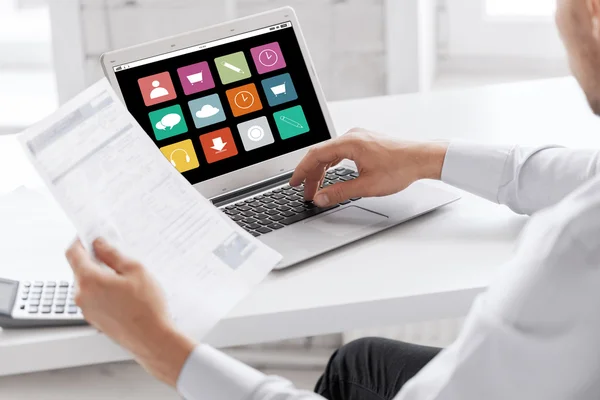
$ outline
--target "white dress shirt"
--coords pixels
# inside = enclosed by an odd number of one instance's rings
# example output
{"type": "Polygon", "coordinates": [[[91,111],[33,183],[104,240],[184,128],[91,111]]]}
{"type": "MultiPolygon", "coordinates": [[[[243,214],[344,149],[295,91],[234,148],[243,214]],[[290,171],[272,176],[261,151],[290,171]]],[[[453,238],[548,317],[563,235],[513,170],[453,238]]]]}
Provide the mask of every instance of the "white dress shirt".
{"type": "MultiPolygon", "coordinates": [[[[455,142],[449,146],[441,178],[447,183],[509,207],[517,213],[535,214],[526,226],[514,255],[488,289],[476,299],[458,339],[436,357],[400,391],[395,400],[505,400],[600,399],[600,175],[600,151],[563,149],[551,146],[536,148],[489,146],[455,142]]],[[[316,394],[295,389],[291,383],[281,378],[267,376],[205,345],[199,345],[189,357],[182,370],[177,385],[179,392],[188,400],[280,400],[323,399],[316,394]]]]}

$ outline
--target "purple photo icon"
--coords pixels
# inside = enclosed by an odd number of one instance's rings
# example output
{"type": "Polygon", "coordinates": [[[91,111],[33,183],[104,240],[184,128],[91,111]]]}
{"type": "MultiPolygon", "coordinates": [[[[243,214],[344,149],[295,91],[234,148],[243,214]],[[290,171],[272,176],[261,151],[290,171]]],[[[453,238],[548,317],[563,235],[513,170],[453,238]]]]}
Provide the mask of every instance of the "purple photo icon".
{"type": "Polygon", "coordinates": [[[183,67],[177,69],[178,75],[185,94],[188,95],[214,88],[215,84],[209,68],[208,62],[204,61],[199,63],[194,64],[183,67]]]}
{"type": "Polygon", "coordinates": [[[278,42],[274,42],[251,49],[251,53],[258,72],[260,74],[261,74],[287,67],[278,42]]]}

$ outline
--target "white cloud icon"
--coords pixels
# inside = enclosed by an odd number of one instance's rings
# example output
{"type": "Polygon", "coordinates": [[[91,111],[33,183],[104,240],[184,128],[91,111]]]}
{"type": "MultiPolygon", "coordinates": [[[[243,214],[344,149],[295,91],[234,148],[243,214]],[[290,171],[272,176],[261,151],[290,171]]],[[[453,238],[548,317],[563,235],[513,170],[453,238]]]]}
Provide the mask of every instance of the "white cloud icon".
{"type": "Polygon", "coordinates": [[[220,110],[217,108],[209,104],[203,106],[200,110],[195,113],[196,117],[201,118],[206,118],[211,117],[217,114],[220,110]]]}

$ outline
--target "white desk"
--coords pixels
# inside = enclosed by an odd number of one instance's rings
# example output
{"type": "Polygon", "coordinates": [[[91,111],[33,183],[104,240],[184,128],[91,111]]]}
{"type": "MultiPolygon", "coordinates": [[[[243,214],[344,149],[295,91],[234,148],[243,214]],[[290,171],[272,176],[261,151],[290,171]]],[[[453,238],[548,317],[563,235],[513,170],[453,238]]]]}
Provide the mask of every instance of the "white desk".
{"type": "MultiPolygon", "coordinates": [[[[462,200],[441,210],[285,271],[273,274],[208,335],[207,342],[216,346],[238,345],[354,329],[460,316],[466,313],[474,296],[484,288],[502,263],[509,258],[515,240],[526,219],[503,208],[466,194],[462,200]]],[[[593,117],[573,79],[557,79],[423,95],[411,95],[366,99],[333,103],[331,108],[338,131],[343,132],[353,126],[362,126],[408,139],[463,138],[492,143],[518,142],[531,144],[552,142],[573,146],[600,146],[600,121],[593,117]]],[[[102,335],[87,327],[0,332],[0,375],[113,361],[125,359],[129,356],[102,335]]],[[[0,191],[35,177],[20,156],[13,139],[0,138],[0,191]]],[[[50,278],[68,276],[68,269],[62,258],[62,249],[56,249],[55,265],[34,265],[16,270],[0,258],[0,275],[17,278],[42,275],[50,278]]]]}

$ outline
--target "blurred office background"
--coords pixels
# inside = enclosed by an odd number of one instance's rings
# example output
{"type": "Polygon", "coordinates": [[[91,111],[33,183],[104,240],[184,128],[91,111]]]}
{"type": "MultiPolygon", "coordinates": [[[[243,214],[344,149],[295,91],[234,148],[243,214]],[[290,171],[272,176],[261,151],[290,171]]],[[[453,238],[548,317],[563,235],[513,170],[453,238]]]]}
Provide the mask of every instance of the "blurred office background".
{"type": "MultiPolygon", "coordinates": [[[[60,104],[102,76],[98,58],[103,52],[166,36],[286,5],[292,5],[296,10],[328,100],[333,101],[370,96],[455,89],[497,83],[568,75],[568,67],[554,23],[555,0],[215,0],[0,0],[0,134],[15,133],[51,112],[60,104]]],[[[232,354],[265,370],[290,377],[301,386],[310,388],[334,348],[354,338],[364,335],[382,335],[404,340],[443,346],[453,341],[462,321],[447,320],[301,339],[231,350],[232,354]]],[[[71,388],[74,398],[109,398],[107,388],[115,388],[110,398],[137,399],[172,398],[164,388],[145,376],[142,370],[128,363],[36,374],[31,376],[0,378],[0,398],[35,398],[35,382],[42,382],[49,387],[71,388]],[[84,397],[96,389],[97,397],[84,397]]],[[[70,399],[66,393],[60,399],[70,399]]]]}
{"type": "Polygon", "coordinates": [[[443,89],[517,80],[541,78],[568,74],[565,58],[553,22],[555,0],[424,0],[402,1],[388,0],[0,0],[0,132],[14,132],[37,120],[102,75],[98,60],[103,52],[174,34],[285,5],[291,5],[296,9],[328,100],[443,89]]]}

